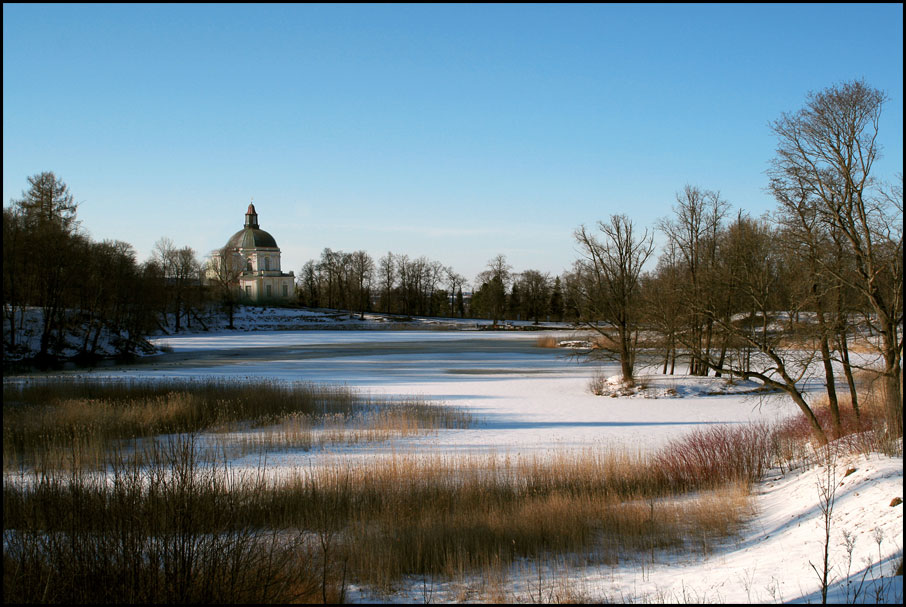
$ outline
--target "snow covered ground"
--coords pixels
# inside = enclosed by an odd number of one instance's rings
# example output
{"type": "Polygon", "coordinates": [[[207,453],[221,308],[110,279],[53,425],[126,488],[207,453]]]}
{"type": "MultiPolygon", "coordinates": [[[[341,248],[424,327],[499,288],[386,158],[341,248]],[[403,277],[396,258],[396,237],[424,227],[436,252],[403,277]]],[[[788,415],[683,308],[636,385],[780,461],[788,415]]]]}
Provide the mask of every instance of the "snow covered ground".
{"type": "MultiPolygon", "coordinates": [[[[271,471],[313,466],[333,458],[369,458],[393,453],[530,455],[539,456],[570,450],[622,448],[645,451],[656,449],[696,427],[781,419],[798,412],[787,397],[745,395],[753,384],[727,384],[723,379],[652,375],[647,390],[633,396],[599,397],[589,391],[589,381],[596,372],[614,377],[618,366],[576,361],[565,349],[537,347],[538,333],[467,331],[218,331],[194,335],[162,336],[152,340],[172,352],[132,366],[103,367],[66,374],[101,378],[172,377],[274,378],[278,380],[344,384],[378,395],[419,395],[469,410],[478,422],[475,427],[367,445],[355,445],[324,451],[277,453],[267,458],[271,471]]],[[[511,567],[503,593],[507,601],[560,600],[663,602],[820,602],[820,584],[811,564],[820,568],[824,534],[818,500],[822,468],[782,473],[773,470],[756,488],[752,517],[739,536],[707,556],[686,557],[665,553],[655,555],[654,561],[622,562],[616,565],[548,566],[539,575],[534,563],[522,562],[511,567]]],[[[834,482],[837,489],[831,536],[831,601],[898,602],[902,597],[902,576],[891,578],[891,568],[902,559],[903,531],[902,504],[890,505],[894,498],[903,496],[902,459],[876,455],[839,461],[834,482]],[[853,534],[851,560],[846,550],[844,533],[853,534]]],[[[353,601],[456,602],[483,599],[462,580],[433,581],[429,597],[423,580],[414,580],[391,597],[375,597],[363,589],[352,589],[353,601]]],[[[256,455],[236,461],[234,466],[257,466],[256,455]]],[[[564,340],[576,337],[570,331],[555,334],[564,340]]]]}

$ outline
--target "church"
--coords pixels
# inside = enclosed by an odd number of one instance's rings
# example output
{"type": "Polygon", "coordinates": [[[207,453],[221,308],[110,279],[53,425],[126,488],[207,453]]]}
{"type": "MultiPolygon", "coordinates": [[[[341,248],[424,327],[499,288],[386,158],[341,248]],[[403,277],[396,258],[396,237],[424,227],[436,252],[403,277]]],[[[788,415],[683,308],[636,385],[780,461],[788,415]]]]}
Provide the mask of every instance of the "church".
{"type": "Polygon", "coordinates": [[[244,227],[233,235],[222,249],[212,253],[212,267],[208,272],[208,280],[215,279],[218,269],[224,269],[222,276],[228,276],[230,281],[235,283],[241,303],[280,303],[294,301],[294,272],[285,273],[281,272],[281,254],[273,235],[259,228],[258,217],[254,204],[250,203],[246,212],[244,227]],[[229,255],[229,259],[223,259],[224,255],[229,255]]]}

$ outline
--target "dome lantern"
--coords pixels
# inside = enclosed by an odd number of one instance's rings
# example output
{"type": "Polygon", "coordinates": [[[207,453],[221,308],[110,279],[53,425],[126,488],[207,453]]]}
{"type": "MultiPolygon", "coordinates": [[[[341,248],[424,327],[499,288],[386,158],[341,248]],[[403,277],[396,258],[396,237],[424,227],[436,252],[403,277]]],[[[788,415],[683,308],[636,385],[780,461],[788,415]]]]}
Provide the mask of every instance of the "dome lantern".
{"type": "Polygon", "coordinates": [[[259,229],[258,217],[253,203],[250,203],[247,212],[245,216],[245,222],[244,227],[246,228],[259,229]]]}

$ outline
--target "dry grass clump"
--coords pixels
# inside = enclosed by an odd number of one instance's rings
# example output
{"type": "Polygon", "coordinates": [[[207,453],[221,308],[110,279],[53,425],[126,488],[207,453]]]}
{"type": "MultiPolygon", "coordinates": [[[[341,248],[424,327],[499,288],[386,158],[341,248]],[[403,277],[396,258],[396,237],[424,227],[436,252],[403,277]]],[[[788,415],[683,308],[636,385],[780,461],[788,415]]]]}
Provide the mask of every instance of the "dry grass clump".
{"type": "Polygon", "coordinates": [[[252,428],[272,427],[260,440],[269,447],[308,447],[326,442],[376,440],[439,428],[469,427],[472,417],[460,410],[414,398],[402,401],[382,401],[343,386],[321,386],[310,383],[283,383],[272,380],[228,381],[214,379],[200,382],[188,380],[72,381],[54,380],[4,384],[3,427],[4,469],[26,465],[86,467],[101,465],[105,452],[115,447],[118,441],[160,435],[205,431],[216,432],[235,432],[252,428]]]}
{"type": "Polygon", "coordinates": [[[559,347],[560,339],[556,337],[548,335],[539,336],[536,340],[536,346],[543,348],[555,348],[559,347]]]}
{"type": "Polygon", "coordinates": [[[600,370],[596,370],[588,383],[588,388],[591,393],[597,396],[602,396],[606,393],[608,386],[608,377],[600,370]]]}
{"type": "Polygon", "coordinates": [[[593,349],[598,349],[616,352],[620,351],[620,344],[618,340],[612,336],[599,334],[596,335],[590,340],[592,344],[593,349]]]}
{"type": "Polygon", "coordinates": [[[623,551],[684,546],[685,537],[695,537],[698,545],[724,536],[743,515],[737,499],[727,500],[728,491],[718,487],[720,479],[711,478],[698,483],[702,494],[693,499],[674,500],[674,489],[648,456],[586,452],[541,460],[536,458],[422,457],[398,455],[353,466],[338,464],[314,475],[301,475],[276,485],[249,515],[254,524],[335,530],[335,550],[348,558],[349,569],[358,581],[389,592],[402,576],[414,574],[456,577],[465,572],[511,563],[518,557],[536,558],[550,552],[582,553],[601,561],[623,551]]]}
{"type": "Polygon", "coordinates": [[[537,347],[548,348],[558,348],[562,342],[580,342],[586,344],[588,348],[615,351],[619,351],[619,343],[616,338],[598,333],[583,333],[569,339],[565,339],[549,335],[543,335],[538,337],[535,342],[537,347]]]}
{"type": "Polygon", "coordinates": [[[628,551],[687,546],[691,536],[694,550],[707,549],[711,542],[731,531],[744,513],[732,491],[720,486],[720,479],[702,477],[696,496],[683,495],[650,456],[592,451],[559,455],[551,459],[396,455],[353,465],[344,462],[267,481],[263,469],[242,474],[231,470],[226,461],[201,452],[190,436],[147,447],[138,459],[111,458],[106,479],[83,471],[34,472],[28,481],[8,477],[4,485],[5,599],[98,602],[115,600],[133,602],[338,600],[348,579],[388,591],[409,574],[453,576],[507,565],[522,557],[539,558],[551,553],[577,553],[602,561],[628,551]],[[43,595],[49,582],[53,593],[43,595]]]}

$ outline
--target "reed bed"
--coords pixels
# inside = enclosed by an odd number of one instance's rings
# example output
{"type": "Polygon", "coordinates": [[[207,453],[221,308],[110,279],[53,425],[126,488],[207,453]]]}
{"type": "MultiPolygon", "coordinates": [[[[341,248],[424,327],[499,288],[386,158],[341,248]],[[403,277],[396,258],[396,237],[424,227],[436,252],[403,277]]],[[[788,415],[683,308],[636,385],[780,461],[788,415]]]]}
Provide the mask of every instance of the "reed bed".
{"type": "Polygon", "coordinates": [[[97,467],[103,465],[105,454],[120,442],[155,436],[206,431],[221,434],[220,441],[226,444],[228,432],[237,438],[237,448],[256,449],[255,441],[268,448],[309,448],[329,442],[380,440],[443,428],[461,428],[471,426],[471,415],[458,409],[414,398],[393,401],[377,399],[347,387],[259,380],[252,381],[130,380],[122,382],[82,380],[71,381],[55,380],[4,383],[3,428],[4,470],[27,466],[97,467]],[[261,435],[250,438],[239,431],[262,428],[261,435]]]}
{"type": "Polygon", "coordinates": [[[87,603],[305,602],[320,599],[319,582],[313,563],[317,557],[303,537],[244,525],[236,515],[241,505],[232,489],[253,490],[257,482],[251,477],[237,479],[216,466],[204,466],[192,438],[184,437],[169,441],[167,447],[152,446],[141,459],[125,459],[118,455],[108,455],[108,477],[104,479],[81,470],[33,472],[33,482],[13,488],[14,483],[4,482],[4,602],[87,603]]]}
{"type": "Polygon", "coordinates": [[[307,450],[340,444],[349,445],[384,441],[392,439],[432,433],[441,428],[462,428],[470,426],[471,418],[467,413],[446,407],[426,405],[415,402],[399,402],[392,405],[350,416],[342,414],[325,415],[317,418],[308,415],[293,413],[285,416],[274,424],[240,432],[215,434],[213,439],[225,452],[238,457],[262,451],[307,450]]]}
{"type": "Polygon", "coordinates": [[[264,469],[239,472],[198,445],[196,436],[180,435],[143,447],[140,458],[108,457],[106,477],[79,469],[34,471],[29,482],[4,482],[4,599],[9,600],[164,602],[237,600],[242,597],[263,602],[341,598],[347,579],[389,592],[407,574],[450,576],[511,565],[517,558],[576,552],[588,559],[609,561],[633,551],[688,547],[686,538],[695,538],[694,550],[702,550],[732,531],[745,513],[745,493],[734,480],[702,476],[693,494],[678,492],[676,483],[658,469],[657,459],[639,454],[586,451],[547,458],[478,456],[469,457],[400,455],[350,465],[340,460],[316,471],[298,469],[295,474],[268,478],[264,469]],[[169,589],[162,580],[181,575],[180,583],[169,589]],[[241,587],[243,592],[230,597],[224,589],[241,587]],[[132,580],[128,588],[113,578],[132,580]]]}

